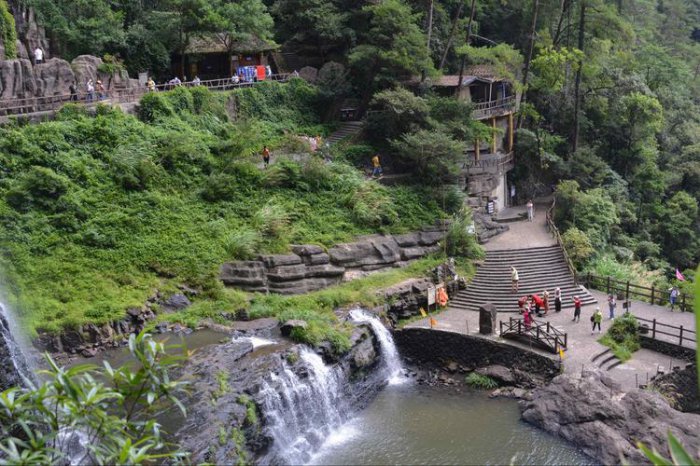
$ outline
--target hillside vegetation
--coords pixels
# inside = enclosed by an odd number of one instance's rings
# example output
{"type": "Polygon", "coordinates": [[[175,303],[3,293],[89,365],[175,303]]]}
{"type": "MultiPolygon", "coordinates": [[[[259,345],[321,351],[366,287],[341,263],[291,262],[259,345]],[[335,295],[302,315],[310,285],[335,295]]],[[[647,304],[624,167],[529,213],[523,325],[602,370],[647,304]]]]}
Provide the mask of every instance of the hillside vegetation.
{"type": "Polygon", "coordinates": [[[290,243],[314,243],[328,246],[366,233],[407,231],[433,222],[443,213],[431,192],[418,186],[385,187],[366,179],[363,173],[342,161],[326,164],[317,156],[305,155],[305,161],[299,163],[284,159],[284,152],[305,152],[292,133],[315,134],[324,130],[316,116],[322,102],[317,89],[298,79],[286,84],[267,84],[217,95],[201,88],[147,95],[142,102],[139,119],[102,106],[94,118],[85,116],[80,108],[68,106],[61,111],[56,122],[0,129],[0,201],[2,268],[7,274],[5,288],[30,329],[51,331],[88,322],[103,322],[121,317],[129,307],[140,307],[157,289],[166,295],[182,283],[201,290],[199,310],[214,302],[219,310],[231,311],[247,299],[239,293],[224,290],[217,278],[219,265],[229,259],[248,259],[260,252],[286,252],[290,243]],[[264,143],[273,146],[273,165],[262,171],[258,153],[264,143]],[[224,108],[236,108],[238,119],[231,122],[224,108]]]}

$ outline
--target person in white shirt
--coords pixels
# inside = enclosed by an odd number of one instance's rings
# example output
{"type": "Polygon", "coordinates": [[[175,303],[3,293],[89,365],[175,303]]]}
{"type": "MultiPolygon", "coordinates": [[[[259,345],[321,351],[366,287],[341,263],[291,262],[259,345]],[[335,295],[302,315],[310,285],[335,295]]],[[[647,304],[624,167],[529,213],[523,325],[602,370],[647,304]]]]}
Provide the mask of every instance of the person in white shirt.
{"type": "Polygon", "coordinates": [[[34,51],[35,64],[39,64],[43,63],[44,54],[42,49],[38,46],[34,51]]]}

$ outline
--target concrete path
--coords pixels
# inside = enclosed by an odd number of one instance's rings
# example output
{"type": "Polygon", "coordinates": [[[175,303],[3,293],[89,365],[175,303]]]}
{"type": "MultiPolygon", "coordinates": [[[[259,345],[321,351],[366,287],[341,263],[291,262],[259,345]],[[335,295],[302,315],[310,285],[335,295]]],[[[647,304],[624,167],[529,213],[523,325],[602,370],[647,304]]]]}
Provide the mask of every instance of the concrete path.
{"type": "MultiPolygon", "coordinates": [[[[521,249],[551,246],[556,245],[556,241],[548,231],[546,224],[546,210],[551,204],[551,199],[544,198],[535,202],[535,217],[533,222],[524,221],[512,222],[507,224],[510,229],[503,233],[490,239],[483,247],[487,250],[521,249]]],[[[508,212],[502,212],[503,215],[511,216],[526,211],[525,205],[504,209],[508,212]]]]}

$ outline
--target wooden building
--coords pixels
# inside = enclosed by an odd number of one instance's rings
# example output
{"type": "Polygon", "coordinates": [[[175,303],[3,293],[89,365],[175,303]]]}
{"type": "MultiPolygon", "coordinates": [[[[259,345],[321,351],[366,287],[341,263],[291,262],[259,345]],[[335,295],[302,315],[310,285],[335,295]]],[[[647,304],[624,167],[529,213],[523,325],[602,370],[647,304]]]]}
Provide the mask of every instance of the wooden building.
{"type": "Polygon", "coordinates": [[[231,77],[240,66],[270,65],[270,54],[279,48],[277,44],[265,41],[255,36],[246,41],[228,41],[225,34],[209,34],[192,39],[183,56],[176,53],[172,58],[171,69],[173,76],[177,76],[184,81],[186,76],[188,81],[197,76],[203,80],[231,77]]]}

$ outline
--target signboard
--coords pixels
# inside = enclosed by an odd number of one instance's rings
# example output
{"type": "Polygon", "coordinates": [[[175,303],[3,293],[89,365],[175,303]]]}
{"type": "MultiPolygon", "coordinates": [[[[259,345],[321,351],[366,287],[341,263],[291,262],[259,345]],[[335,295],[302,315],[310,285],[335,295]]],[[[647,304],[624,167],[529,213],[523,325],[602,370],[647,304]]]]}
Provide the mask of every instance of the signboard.
{"type": "Polygon", "coordinates": [[[428,306],[434,305],[436,302],[436,288],[433,286],[429,286],[428,289],[428,306]]]}

